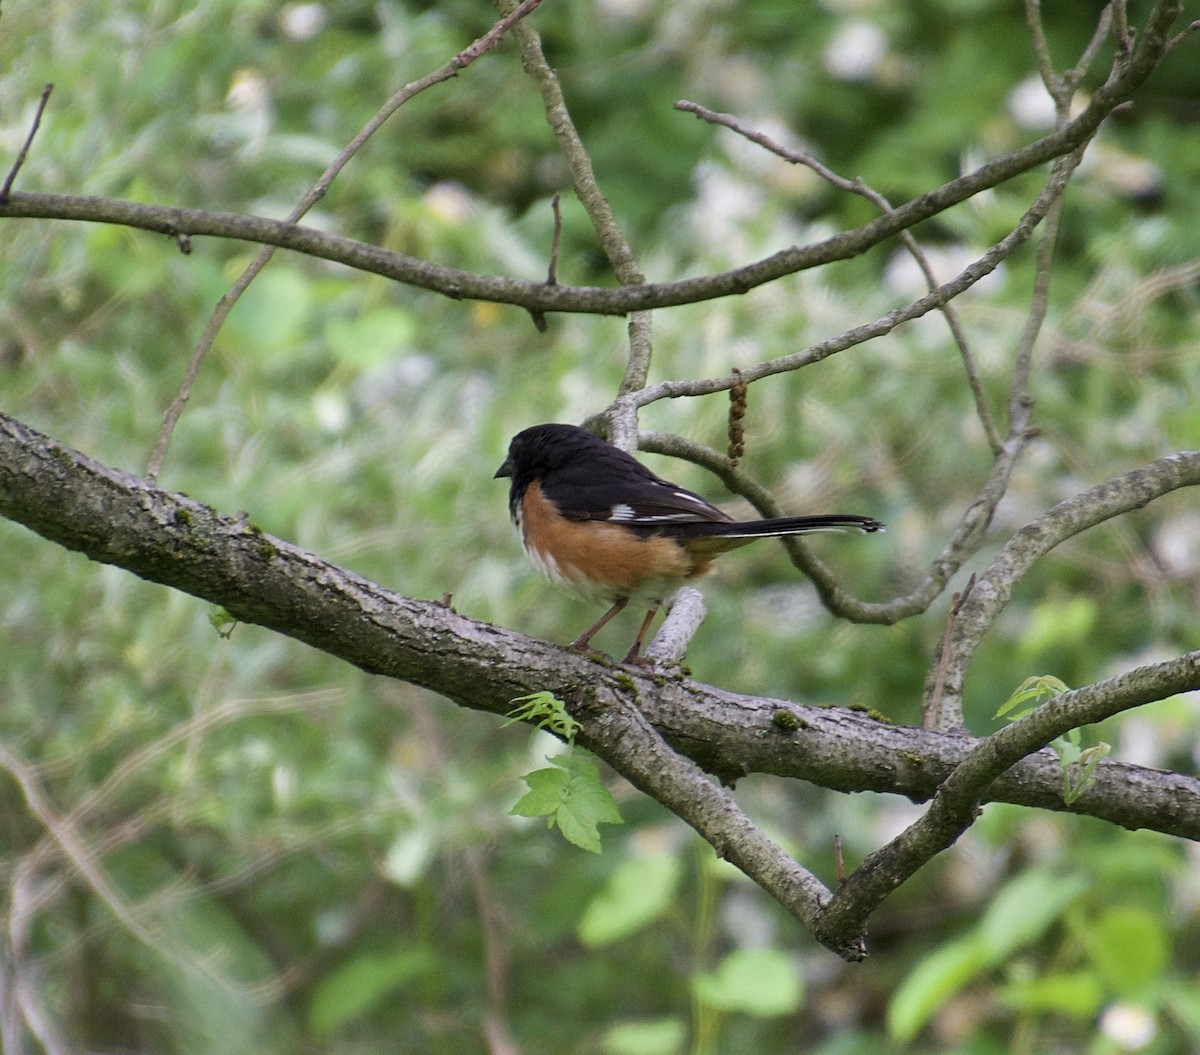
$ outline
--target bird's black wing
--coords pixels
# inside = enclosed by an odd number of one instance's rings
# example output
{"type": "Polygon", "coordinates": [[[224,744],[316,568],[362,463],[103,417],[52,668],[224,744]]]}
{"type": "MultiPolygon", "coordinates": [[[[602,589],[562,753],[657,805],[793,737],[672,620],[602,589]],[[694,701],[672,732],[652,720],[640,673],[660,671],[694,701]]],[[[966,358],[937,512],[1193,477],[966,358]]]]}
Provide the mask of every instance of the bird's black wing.
{"type": "Polygon", "coordinates": [[[704,522],[728,522],[731,518],[696,494],[660,478],[623,451],[605,444],[591,449],[586,460],[573,461],[545,472],[540,481],[543,494],[554,502],[563,516],[573,520],[610,521],[637,529],[654,530],[674,524],[704,522]]]}

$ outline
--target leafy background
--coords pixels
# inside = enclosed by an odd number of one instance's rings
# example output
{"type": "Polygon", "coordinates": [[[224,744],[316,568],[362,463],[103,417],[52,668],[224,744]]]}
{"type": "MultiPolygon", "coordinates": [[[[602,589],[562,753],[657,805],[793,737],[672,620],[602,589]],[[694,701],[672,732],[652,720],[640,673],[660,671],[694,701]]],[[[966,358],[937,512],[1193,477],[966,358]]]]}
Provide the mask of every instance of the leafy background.
{"type": "MultiPolygon", "coordinates": [[[[992,804],[965,841],[898,894],[874,922],[868,963],[840,965],[656,805],[612,781],[625,822],[593,857],[509,810],[556,745],[245,625],[219,637],[207,606],[64,552],[5,522],[0,525],[0,743],[34,766],[56,809],[72,818],[143,929],[140,939],[56,860],[14,782],[0,780],[0,869],[6,908],[57,1034],[91,1050],[472,1052],[497,1019],[523,1049],[658,1055],[686,1052],[1188,1052],[1200,1045],[1196,849],[1173,839],[992,804]]],[[[236,310],[201,374],[160,481],[414,597],[452,595],[459,611],[559,641],[595,615],[538,582],[523,563],[494,471],[511,433],[535,421],[582,419],[617,389],[625,353],[623,320],[555,317],[543,335],[516,309],[452,302],[314,261],[279,255],[236,310]]],[[[648,273],[661,280],[717,270],[867,219],[867,207],[671,108],[682,97],[735,113],[901,201],[1039,134],[1032,50],[1015,2],[574,0],[549,3],[535,16],[601,180],[648,273]]],[[[0,26],[0,149],[15,156],[44,82],[56,89],[19,187],[282,216],[389,93],[444,61],[492,23],[482,1],[47,3],[6,6],[0,26]]],[[[1043,437],[1019,469],[992,530],[995,543],[1062,496],[1175,449],[1199,446],[1200,62],[1191,42],[1165,62],[1135,107],[1106,129],[1071,192],[1033,390],[1043,437]]],[[[254,250],[200,238],[186,258],[167,239],[98,226],[8,220],[0,238],[0,399],[4,410],[109,464],[139,473],[206,315],[254,250]]],[[[888,521],[885,537],[817,542],[851,590],[880,600],[908,587],[938,549],[990,464],[945,326],[933,317],[816,367],[752,387],[747,462],[794,509],[860,510],[888,521]]],[[[402,110],[334,184],[311,223],[456,266],[534,278],[544,274],[551,224],[548,199],[565,181],[538,99],[511,43],[402,110]]],[[[1200,514],[1186,493],[1070,542],[1027,579],[973,666],[966,705],[977,733],[1026,675],[1051,674],[1075,685],[1196,645],[1200,514]]],[[[909,723],[946,608],[891,628],[836,625],[774,546],[730,557],[706,591],[710,615],[688,658],[698,678],[741,691],[870,708],[909,723]]],[[[891,248],[731,300],[657,313],[655,378],[699,376],[784,353],[881,314],[918,291],[902,256],[891,248]]],[[[750,812],[828,879],[835,832],[856,861],[914,814],[911,805],[750,777],[738,789],[750,812]]],[[[1033,260],[1028,251],[958,302],[997,409],[1028,302],[1033,260]]],[[[1195,701],[1179,697],[1097,731],[1120,759],[1195,771],[1195,701]]],[[[918,235],[947,268],[975,256],[1021,212],[1037,174],[924,224],[918,235]]],[[[717,398],[652,406],[643,423],[721,445],[725,404],[717,398]]],[[[562,280],[611,282],[581,209],[566,195],[562,280]]],[[[1090,35],[1094,5],[1045,5],[1051,46],[1070,65],[1090,35]]],[[[720,487],[691,467],[648,457],[656,469],[719,500],[720,487]]],[[[622,649],[635,616],[599,640],[622,649]]]]}

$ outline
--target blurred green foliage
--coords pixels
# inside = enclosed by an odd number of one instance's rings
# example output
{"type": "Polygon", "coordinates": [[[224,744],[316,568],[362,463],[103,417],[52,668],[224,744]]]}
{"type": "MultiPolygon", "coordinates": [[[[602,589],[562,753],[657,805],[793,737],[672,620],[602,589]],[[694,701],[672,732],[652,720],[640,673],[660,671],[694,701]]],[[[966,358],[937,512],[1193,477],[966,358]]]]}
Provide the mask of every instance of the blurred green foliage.
{"type": "MultiPolygon", "coordinates": [[[[26,761],[142,930],[137,934],[64,864],[10,778],[0,776],[0,872],[9,937],[52,1035],[95,1051],[476,1051],[496,1017],[524,1051],[954,1053],[1133,1050],[1119,1029],[1149,1023],[1144,1051],[1164,1055],[1200,1047],[1194,849],[1166,838],[993,805],[962,844],[897,893],[873,923],[873,959],[842,967],[659,807],[612,781],[625,820],[597,859],[510,812],[546,743],[246,625],[222,640],[205,605],[69,553],[0,522],[0,741],[26,761]]],[[[624,321],[564,317],[540,335],[517,310],[454,302],[317,262],[279,254],[237,307],[200,375],[161,481],[414,597],[452,596],[462,612],[560,641],[595,616],[537,581],[524,565],[493,472],[513,431],[537,421],[582,419],[615,394],[624,363],[624,321]]],[[[649,275],[664,279],[718,270],[868,219],[867,205],[671,108],[679,97],[735,113],[901,201],[1039,134],[1029,38],[1016,2],[570,0],[545,3],[536,18],[597,172],[649,275]]],[[[56,90],[17,187],[282,216],[384,99],[482,34],[495,16],[483,0],[46,2],[6,6],[0,26],[0,156],[16,155],[44,82],[56,90]]],[[[1200,72],[1191,41],[1164,63],[1137,104],[1110,124],[1068,196],[1049,316],[1031,384],[1043,437],[1017,471],[981,563],[1017,528],[1066,495],[1175,449],[1200,446],[1200,148],[1195,124],[1200,72]]],[[[186,258],[168,240],[108,227],[12,220],[0,224],[0,408],[109,464],[140,473],[207,314],[254,251],[201,238],[186,258]]],[[[931,317],[803,372],[751,387],[746,464],[794,510],[856,509],[887,521],[887,536],[814,542],[855,594],[881,600],[912,586],[980,485],[990,462],[945,324],[931,317]]],[[[544,274],[552,221],[546,200],[566,179],[536,96],[511,42],[402,110],[341,176],[307,222],[460,267],[534,278],[544,274]]],[[[1071,541],[1029,575],[975,660],[968,686],[969,723],[979,733],[1026,676],[1053,675],[1073,686],[1195,645],[1200,515],[1185,493],[1071,541]]],[[[776,547],[764,544],[729,558],[706,591],[710,614],[688,658],[698,678],[746,692],[872,708],[910,722],[946,610],[890,628],[834,624],[776,547]]],[[[656,314],[654,378],[703,376],[783,354],[880,315],[921,291],[892,247],[737,298],[656,314]]],[[[748,810],[830,881],[836,832],[853,864],[913,815],[909,805],[748,778],[738,790],[748,810]]],[[[1027,250],[957,303],[998,413],[1028,302],[1034,261],[1027,250]]],[[[980,254],[1025,208],[1036,173],[925,224],[918,234],[947,268],[980,254]]],[[[1174,699],[1100,729],[1118,757],[1195,772],[1195,707],[1174,699]]],[[[643,422],[721,446],[726,404],[713,398],[651,406],[643,422]]],[[[581,208],[565,199],[562,282],[611,282],[581,208]]],[[[1044,4],[1053,54],[1066,67],[1085,45],[1097,5],[1044,4]]],[[[656,469],[719,500],[720,487],[692,467],[649,458],[656,469]]],[[[635,615],[604,634],[623,649],[635,615]]]]}

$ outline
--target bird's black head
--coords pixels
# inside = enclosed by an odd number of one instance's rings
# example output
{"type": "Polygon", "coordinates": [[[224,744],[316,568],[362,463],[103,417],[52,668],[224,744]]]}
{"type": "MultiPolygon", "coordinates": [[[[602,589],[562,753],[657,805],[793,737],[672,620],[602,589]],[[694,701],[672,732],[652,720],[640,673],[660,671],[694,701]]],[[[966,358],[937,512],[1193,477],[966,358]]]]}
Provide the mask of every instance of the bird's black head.
{"type": "Polygon", "coordinates": [[[517,434],[511,441],[506,459],[496,472],[494,478],[512,477],[514,488],[522,490],[532,480],[597,450],[608,451],[612,449],[604,440],[574,425],[550,423],[533,426],[517,434]]]}
{"type": "Polygon", "coordinates": [[[601,452],[611,454],[616,451],[606,441],[574,425],[550,423],[533,426],[518,433],[511,441],[506,459],[495,473],[494,478],[511,477],[510,507],[515,517],[518,504],[530,484],[557,470],[594,457],[601,452]]]}

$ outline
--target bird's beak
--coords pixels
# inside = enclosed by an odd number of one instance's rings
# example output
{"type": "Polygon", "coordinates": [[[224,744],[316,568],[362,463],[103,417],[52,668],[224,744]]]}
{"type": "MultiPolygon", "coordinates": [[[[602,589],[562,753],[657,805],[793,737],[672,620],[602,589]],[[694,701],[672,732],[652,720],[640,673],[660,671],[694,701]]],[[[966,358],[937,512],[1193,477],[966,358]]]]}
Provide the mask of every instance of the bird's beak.
{"type": "Polygon", "coordinates": [[[511,458],[506,458],[505,460],[495,473],[493,479],[513,476],[513,466],[511,458]]]}

